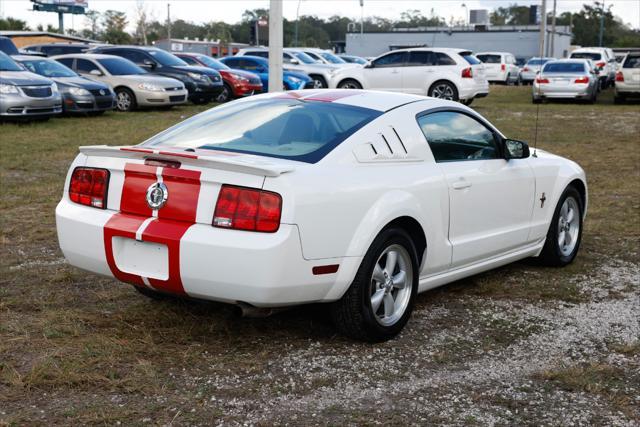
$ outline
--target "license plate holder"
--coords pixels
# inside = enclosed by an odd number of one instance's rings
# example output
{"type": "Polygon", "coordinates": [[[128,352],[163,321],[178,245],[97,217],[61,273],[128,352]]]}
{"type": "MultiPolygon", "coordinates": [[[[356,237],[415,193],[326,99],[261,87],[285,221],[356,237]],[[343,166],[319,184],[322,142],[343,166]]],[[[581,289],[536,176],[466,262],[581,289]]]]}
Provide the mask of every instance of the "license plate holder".
{"type": "Polygon", "coordinates": [[[169,277],[168,247],[166,245],[152,242],[139,241],[134,239],[118,236],[114,236],[112,242],[114,260],[117,268],[122,272],[159,280],[167,280],[169,277]]]}

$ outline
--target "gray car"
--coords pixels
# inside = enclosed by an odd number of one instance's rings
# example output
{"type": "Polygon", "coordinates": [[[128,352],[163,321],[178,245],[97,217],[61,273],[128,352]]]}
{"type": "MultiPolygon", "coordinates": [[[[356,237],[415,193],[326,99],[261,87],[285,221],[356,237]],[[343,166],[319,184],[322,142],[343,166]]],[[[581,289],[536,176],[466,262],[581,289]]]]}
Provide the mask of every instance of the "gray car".
{"type": "Polygon", "coordinates": [[[62,100],[56,84],[51,80],[25,70],[5,53],[0,52],[0,118],[36,118],[45,119],[62,112],[62,100]]]}
{"type": "Polygon", "coordinates": [[[63,113],[72,114],[77,113],[81,114],[98,115],[115,108],[115,95],[109,86],[80,76],[72,70],[53,59],[20,55],[12,58],[24,66],[27,70],[52,80],[56,83],[63,100],[63,113]]]}
{"type": "Polygon", "coordinates": [[[524,65],[521,70],[520,75],[520,79],[523,84],[532,84],[537,74],[545,63],[555,60],[554,58],[546,57],[541,58],[539,57],[531,57],[524,65]]]}
{"type": "Polygon", "coordinates": [[[598,82],[598,75],[594,73],[591,65],[586,59],[565,59],[546,63],[534,80],[532,94],[532,99],[533,103],[539,103],[544,99],[572,99],[583,100],[593,104],[596,100],[599,85],[598,82]]]}
{"type": "Polygon", "coordinates": [[[127,59],[118,56],[101,54],[70,54],[58,56],[52,58],[72,69],[82,76],[97,82],[105,83],[112,87],[116,95],[116,108],[120,111],[129,111],[145,107],[169,107],[185,103],[188,93],[183,83],[175,79],[151,74],[127,59]]]}

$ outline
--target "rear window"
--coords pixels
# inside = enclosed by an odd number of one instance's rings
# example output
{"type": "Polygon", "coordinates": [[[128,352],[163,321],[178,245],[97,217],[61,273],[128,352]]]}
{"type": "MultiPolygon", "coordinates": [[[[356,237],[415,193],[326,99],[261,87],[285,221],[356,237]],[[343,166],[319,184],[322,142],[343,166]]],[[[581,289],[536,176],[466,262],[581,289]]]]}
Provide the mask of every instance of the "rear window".
{"type": "Polygon", "coordinates": [[[603,56],[599,53],[585,52],[573,52],[570,57],[576,59],[590,59],[594,61],[599,61],[602,57],[603,56]]]}
{"type": "Polygon", "coordinates": [[[481,64],[481,61],[475,56],[470,52],[461,52],[459,53],[470,65],[474,65],[481,64]]]}
{"type": "Polygon", "coordinates": [[[532,59],[527,62],[527,65],[541,65],[545,64],[551,60],[549,59],[532,59]]]}
{"type": "Polygon", "coordinates": [[[585,71],[585,64],[576,62],[572,63],[570,62],[566,63],[556,62],[552,62],[545,65],[543,69],[543,73],[581,73],[585,71]]]}
{"type": "Polygon", "coordinates": [[[480,54],[476,56],[478,59],[484,63],[495,64],[500,64],[501,62],[501,55],[481,54],[480,54]]]}
{"type": "Polygon", "coordinates": [[[623,64],[623,68],[640,68],[640,55],[629,55],[626,59],[623,64]]]}
{"type": "Polygon", "coordinates": [[[207,149],[259,155],[314,163],[318,161],[356,131],[380,115],[379,111],[329,102],[317,102],[286,98],[269,98],[228,104],[214,108],[182,122],[145,142],[144,146],[161,146],[198,149],[207,149]]]}

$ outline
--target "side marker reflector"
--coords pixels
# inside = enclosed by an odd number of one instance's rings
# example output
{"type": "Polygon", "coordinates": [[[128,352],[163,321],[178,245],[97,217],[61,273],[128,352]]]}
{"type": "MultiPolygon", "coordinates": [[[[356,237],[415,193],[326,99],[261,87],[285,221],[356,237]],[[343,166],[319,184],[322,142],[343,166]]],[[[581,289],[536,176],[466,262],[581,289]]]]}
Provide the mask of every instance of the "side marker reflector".
{"type": "Polygon", "coordinates": [[[330,265],[316,266],[312,268],[312,271],[314,275],[332,274],[337,272],[339,267],[339,264],[333,264],[335,265],[330,265]]]}

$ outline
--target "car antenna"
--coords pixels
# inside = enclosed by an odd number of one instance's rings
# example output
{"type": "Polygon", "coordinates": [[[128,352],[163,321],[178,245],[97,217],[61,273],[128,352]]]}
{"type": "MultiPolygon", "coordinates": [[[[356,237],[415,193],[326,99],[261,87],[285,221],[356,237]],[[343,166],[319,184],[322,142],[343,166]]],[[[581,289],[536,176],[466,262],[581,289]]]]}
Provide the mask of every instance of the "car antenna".
{"type": "MultiPolygon", "coordinates": [[[[541,10],[540,15],[540,26],[539,49],[539,58],[541,63],[539,72],[540,76],[545,63],[542,63],[544,56],[544,48],[546,32],[546,0],[542,0],[541,10]]],[[[535,122],[534,145],[534,150],[532,156],[537,158],[537,149],[538,131],[539,113],[541,100],[540,95],[540,87],[538,83],[538,98],[536,101],[536,117],[535,122]]],[[[535,87],[537,76],[537,74],[535,75],[533,84],[535,87]]]]}

